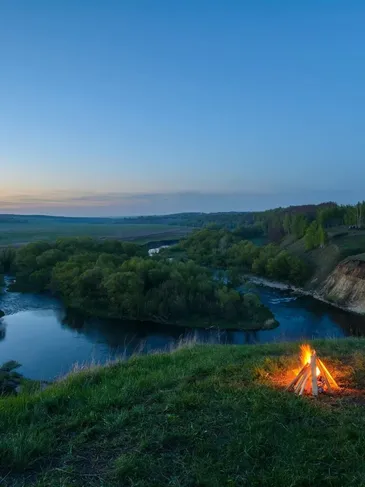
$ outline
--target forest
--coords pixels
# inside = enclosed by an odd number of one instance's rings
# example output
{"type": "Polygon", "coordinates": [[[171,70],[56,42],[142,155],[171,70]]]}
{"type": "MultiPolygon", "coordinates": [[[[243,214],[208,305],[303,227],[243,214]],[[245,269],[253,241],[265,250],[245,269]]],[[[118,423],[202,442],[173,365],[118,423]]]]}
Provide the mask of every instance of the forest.
{"type": "Polygon", "coordinates": [[[219,279],[209,270],[190,260],[185,262],[151,258],[144,247],[129,243],[114,240],[101,242],[90,238],[60,239],[53,243],[43,242],[31,243],[17,250],[14,259],[8,265],[4,251],[1,260],[3,266],[15,270],[16,280],[12,290],[32,292],[48,292],[61,299],[67,308],[75,309],[91,316],[179,325],[214,326],[229,328],[256,329],[275,326],[276,323],[271,312],[263,305],[257,296],[250,293],[243,294],[234,289],[234,283],[227,279],[219,279]]]}
{"type": "Polygon", "coordinates": [[[170,250],[164,253],[181,251],[183,256],[201,265],[211,268],[227,270],[233,281],[238,284],[243,273],[250,273],[298,285],[302,285],[310,276],[311,270],[305,262],[300,258],[272,243],[265,246],[258,246],[248,240],[244,240],[234,231],[216,228],[206,228],[195,232],[170,250]]]}
{"type": "Polygon", "coordinates": [[[258,237],[265,237],[267,243],[280,243],[287,235],[296,240],[305,237],[306,250],[311,250],[325,245],[328,239],[328,230],[337,227],[345,226],[359,229],[363,227],[365,216],[365,201],[352,205],[339,205],[333,202],[327,202],[316,205],[312,204],[292,206],[285,208],[277,208],[264,211],[254,212],[191,213],[183,213],[171,215],[155,216],[147,216],[127,218],[123,221],[135,224],[162,224],[199,229],[214,227],[232,231],[243,239],[252,239],[258,237]]]}

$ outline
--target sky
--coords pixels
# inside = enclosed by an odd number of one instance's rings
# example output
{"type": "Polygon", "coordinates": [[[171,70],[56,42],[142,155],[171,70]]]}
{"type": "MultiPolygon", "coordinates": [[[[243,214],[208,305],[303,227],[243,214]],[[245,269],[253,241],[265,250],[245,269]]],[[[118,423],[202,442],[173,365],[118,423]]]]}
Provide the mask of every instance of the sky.
{"type": "Polygon", "coordinates": [[[352,0],[266,0],[122,0],[0,0],[0,213],[115,216],[193,211],[259,210],[272,207],[334,200],[340,203],[351,203],[364,198],[365,162],[365,2],[352,0]]]}

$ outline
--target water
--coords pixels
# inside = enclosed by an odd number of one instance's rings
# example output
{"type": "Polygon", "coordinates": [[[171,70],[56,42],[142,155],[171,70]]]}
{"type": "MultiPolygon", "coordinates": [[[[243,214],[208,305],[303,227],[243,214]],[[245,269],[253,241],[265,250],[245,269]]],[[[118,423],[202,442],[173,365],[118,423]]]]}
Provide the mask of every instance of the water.
{"type": "Polygon", "coordinates": [[[152,248],[148,250],[148,254],[150,257],[154,255],[159,253],[161,249],[167,248],[171,246],[169,245],[163,245],[161,246],[156,248],[152,248]]]}
{"type": "Polygon", "coordinates": [[[20,371],[28,378],[51,380],[68,372],[77,363],[81,365],[92,362],[102,363],[118,357],[127,357],[136,352],[145,353],[173,347],[181,338],[192,338],[202,342],[239,344],[351,336],[365,336],[365,317],[350,314],[305,296],[297,296],[290,292],[261,287],[254,289],[271,309],[280,323],[279,327],[273,330],[253,332],[232,331],[216,333],[218,331],[161,326],[153,324],[141,324],[100,320],[89,320],[85,322],[77,317],[68,315],[60,303],[55,299],[45,296],[4,292],[0,297],[0,308],[7,314],[0,322],[0,363],[13,359],[21,363],[20,371]]]}

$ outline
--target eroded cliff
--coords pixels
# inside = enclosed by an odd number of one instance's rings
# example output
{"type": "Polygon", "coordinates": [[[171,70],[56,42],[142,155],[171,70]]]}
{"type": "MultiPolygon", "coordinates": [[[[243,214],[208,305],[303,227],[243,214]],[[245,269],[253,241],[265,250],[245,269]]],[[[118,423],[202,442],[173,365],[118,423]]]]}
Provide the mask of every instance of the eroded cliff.
{"type": "Polygon", "coordinates": [[[318,293],[320,297],[337,305],[358,313],[365,313],[365,254],[361,254],[347,259],[339,263],[327,278],[321,287],[318,293]]]}

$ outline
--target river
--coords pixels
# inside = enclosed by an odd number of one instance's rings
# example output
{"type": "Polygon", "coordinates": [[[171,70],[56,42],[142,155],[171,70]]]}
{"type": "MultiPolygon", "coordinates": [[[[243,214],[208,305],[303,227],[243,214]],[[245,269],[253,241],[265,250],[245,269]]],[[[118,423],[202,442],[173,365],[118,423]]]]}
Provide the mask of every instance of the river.
{"type": "Polygon", "coordinates": [[[19,370],[27,377],[45,380],[51,380],[61,376],[75,367],[79,367],[92,363],[102,363],[120,357],[128,357],[135,353],[146,353],[173,348],[180,340],[196,340],[200,342],[228,344],[264,343],[268,342],[365,335],[365,317],[351,314],[318,301],[308,296],[295,295],[294,293],[260,286],[254,288],[264,303],[270,307],[280,324],[276,329],[256,332],[202,330],[152,324],[141,324],[91,319],[86,321],[74,316],[69,316],[58,300],[47,296],[5,292],[0,295],[0,308],[7,314],[0,322],[0,364],[8,360],[16,360],[23,365],[19,370]]]}

